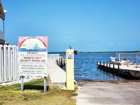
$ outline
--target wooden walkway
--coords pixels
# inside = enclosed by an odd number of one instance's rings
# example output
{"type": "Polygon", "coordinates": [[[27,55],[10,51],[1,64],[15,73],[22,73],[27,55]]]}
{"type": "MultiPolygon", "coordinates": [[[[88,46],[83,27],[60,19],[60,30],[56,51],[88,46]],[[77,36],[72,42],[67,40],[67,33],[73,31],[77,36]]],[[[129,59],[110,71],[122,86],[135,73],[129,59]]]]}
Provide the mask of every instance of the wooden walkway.
{"type": "Polygon", "coordinates": [[[140,65],[124,65],[114,64],[100,63],[102,62],[99,63],[98,61],[97,66],[98,68],[102,70],[104,70],[108,72],[110,72],[119,76],[121,76],[128,79],[140,79],[140,65]]]}
{"type": "Polygon", "coordinates": [[[66,80],[66,72],[62,69],[56,64],[55,60],[48,59],[48,73],[50,77],[52,83],[55,84],[65,84],[66,80]]]}

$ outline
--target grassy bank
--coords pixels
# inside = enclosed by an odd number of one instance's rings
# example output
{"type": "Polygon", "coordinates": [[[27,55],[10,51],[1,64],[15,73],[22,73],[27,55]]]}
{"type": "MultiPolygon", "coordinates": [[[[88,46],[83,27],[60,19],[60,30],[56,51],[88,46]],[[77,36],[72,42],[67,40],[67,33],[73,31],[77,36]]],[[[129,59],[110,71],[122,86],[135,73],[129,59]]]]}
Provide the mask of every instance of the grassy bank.
{"type": "Polygon", "coordinates": [[[63,90],[58,87],[54,86],[49,86],[49,89],[47,93],[45,95],[43,92],[43,79],[38,79],[40,80],[36,80],[26,83],[25,84],[25,91],[23,92],[20,91],[20,84],[13,85],[9,86],[0,86],[0,105],[76,105],[76,100],[71,98],[71,97],[76,96],[76,93],[73,91],[69,91],[63,90]]]}

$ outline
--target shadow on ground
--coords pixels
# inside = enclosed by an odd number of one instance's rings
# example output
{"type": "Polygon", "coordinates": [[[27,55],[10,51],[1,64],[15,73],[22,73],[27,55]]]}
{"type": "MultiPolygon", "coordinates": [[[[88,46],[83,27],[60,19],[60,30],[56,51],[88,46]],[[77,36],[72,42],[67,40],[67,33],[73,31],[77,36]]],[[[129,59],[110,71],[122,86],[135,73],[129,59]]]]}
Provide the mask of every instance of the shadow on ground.
{"type": "MultiPolygon", "coordinates": [[[[44,86],[34,85],[24,85],[24,91],[25,89],[38,90],[44,90],[44,86]]],[[[47,86],[47,90],[49,90],[49,86],[47,86]]]]}

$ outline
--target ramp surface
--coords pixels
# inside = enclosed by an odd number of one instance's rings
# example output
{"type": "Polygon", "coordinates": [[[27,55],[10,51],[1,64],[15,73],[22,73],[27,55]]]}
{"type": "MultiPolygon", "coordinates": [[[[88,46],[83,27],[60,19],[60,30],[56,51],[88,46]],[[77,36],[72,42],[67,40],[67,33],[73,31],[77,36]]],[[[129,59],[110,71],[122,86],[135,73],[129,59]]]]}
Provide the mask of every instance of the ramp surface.
{"type": "Polygon", "coordinates": [[[48,73],[50,77],[52,83],[55,84],[64,84],[66,81],[66,73],[63,69],[58,66],[54,60],[48,59],[48,73]]]}

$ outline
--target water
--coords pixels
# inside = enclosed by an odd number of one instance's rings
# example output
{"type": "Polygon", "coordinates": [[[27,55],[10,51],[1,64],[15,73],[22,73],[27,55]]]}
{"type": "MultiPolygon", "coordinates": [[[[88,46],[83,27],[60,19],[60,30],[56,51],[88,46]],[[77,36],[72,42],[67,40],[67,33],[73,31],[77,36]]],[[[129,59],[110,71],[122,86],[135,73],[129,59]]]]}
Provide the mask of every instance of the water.
{"type": "Polygon", "coordinates": [[[97,69],[97,65],[96,67],[97,61],[102,61],[106,60],[108,63],[110,59],[110,56],[114,57],[117,55],[114,53],[78,53],[78,55],[75,55],[75,80],[78,81],[104,81],[119,80],[124,80],[123,78],[116,76],[110,73],[108,73],[104,71],[97,69]]]}
{"type": "MultiPolygon", "coordinates": [[[[119,55],[115,53],[78,53],[78,55],[75,55],[75,80],[78,81],[103,81],[120,80],[125,80],[125,79],[112,74],[104,71],[102,70],[97,69],[97,64],[96,66],[97,61],[106,61],[108,64],[110,61],[110,56],[115,57],[121,60],[125,58],[126,58],[130,61],[134,63],[132,64],[139,64],[140,66],[140,53],[118,53],[121,55],[117,56],[119,55]]],[[[65,56],[65,53],[60,53],[61,56],[65,56]]]]}

